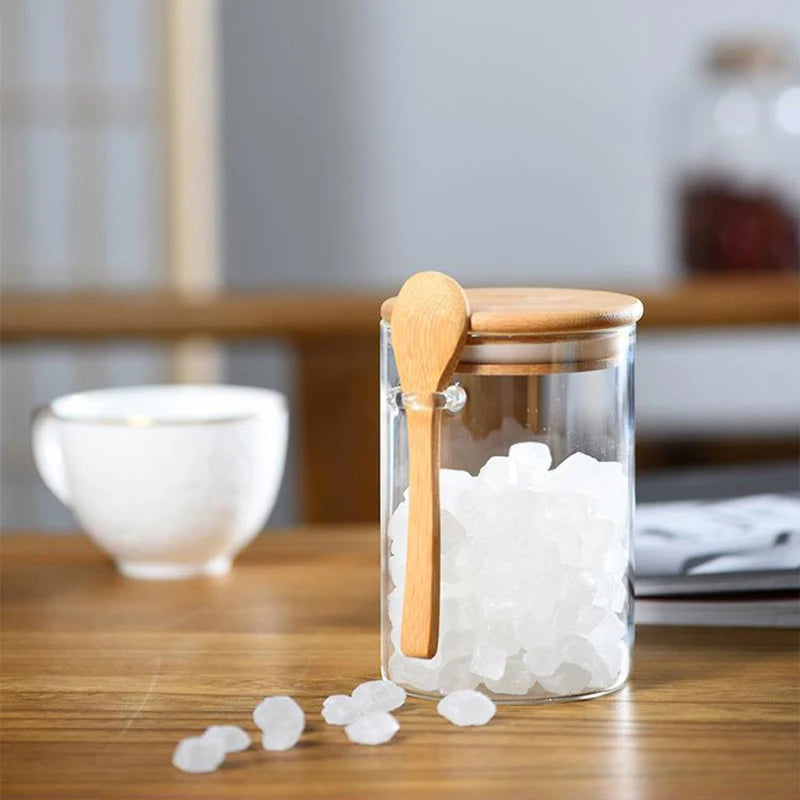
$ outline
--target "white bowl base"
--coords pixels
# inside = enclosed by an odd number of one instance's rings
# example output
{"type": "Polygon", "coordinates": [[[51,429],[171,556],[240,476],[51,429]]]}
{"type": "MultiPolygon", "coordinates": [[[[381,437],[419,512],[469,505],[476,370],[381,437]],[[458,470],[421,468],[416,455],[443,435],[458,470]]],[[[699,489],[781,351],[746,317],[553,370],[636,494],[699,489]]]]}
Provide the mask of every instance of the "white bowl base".
{"type": "Polygon", "coordinates": [[[184,579],[194,577],[220,576],[229,572],[233,559],[229,556],[219,556],[206,562],[198,564],[181,564],[157,562],[116,562],[117,567],[122,574],[130,578],[144,580],[169,580],[184,579]]]}

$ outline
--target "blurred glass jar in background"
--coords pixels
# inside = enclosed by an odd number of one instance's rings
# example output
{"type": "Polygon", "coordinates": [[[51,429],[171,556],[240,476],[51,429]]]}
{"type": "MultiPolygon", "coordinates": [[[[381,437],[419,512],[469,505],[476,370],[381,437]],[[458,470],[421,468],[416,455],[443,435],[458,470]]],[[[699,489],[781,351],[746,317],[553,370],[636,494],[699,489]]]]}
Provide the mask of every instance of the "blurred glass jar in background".
{"type": "Polygon", "coordinates": [[[709,50],[704,69],[688,96],[682,121],[683,141],[678,138],[678,238],[683,267],[691,273],[711,274],[750,273],[785,273],[800,270],[800,75],[797,52],[790,43],[765,37],[722,41],[709,50]]]}

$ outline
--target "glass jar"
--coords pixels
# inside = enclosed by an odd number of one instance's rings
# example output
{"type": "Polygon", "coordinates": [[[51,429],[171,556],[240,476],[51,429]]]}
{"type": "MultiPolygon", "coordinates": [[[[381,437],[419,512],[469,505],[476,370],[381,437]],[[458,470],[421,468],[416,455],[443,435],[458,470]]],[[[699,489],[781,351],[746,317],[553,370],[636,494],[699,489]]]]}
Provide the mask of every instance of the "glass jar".
{"type": "Polygon", "coordinates": [[[683,118],[673,145],[676,161],[680,260],[688,272],[698,274],[747,274],[796,272],[800,267],[800,72],[796,50],[790,41],[760,37],[723,40],[710,49],[702,73],[684,97],[683,118]]]}
{"type": "Polygon", "coordinates": [[[498,701],[531,703],[595,697],[621,688],[629,674],[633,632],[631,529],[634,492],[633,364],[636,323],[643,311],[637,298],[608,292],[549,289],[478,289],[466,291],[470,312],[467,337],[450,384],[433,398],[441,417],[439,488],[441,529],[438,645],[432,658],[408,658],[402,651],[401,638],[407,563],[409,462],[406,399],[399,380],[392,342],[391,318],[394,298],[383,304],[381,325],[381,507],[382,673],[415,696],[436,697],[463,688],[476,688],[498,701]]]}

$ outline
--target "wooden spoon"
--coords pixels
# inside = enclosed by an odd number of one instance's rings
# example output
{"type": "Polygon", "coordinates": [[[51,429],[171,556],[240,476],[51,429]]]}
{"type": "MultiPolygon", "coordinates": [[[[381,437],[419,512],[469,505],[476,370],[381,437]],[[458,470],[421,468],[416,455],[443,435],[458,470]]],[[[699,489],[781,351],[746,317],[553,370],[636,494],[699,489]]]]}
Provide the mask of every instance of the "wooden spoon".
{"type": "Polygon", "coordinates": [[[446,388],[454,371],[468,331],[469,309],[465,293],[456,281],[439,272],[421,272],[408,279],[399,293],[391,317],[392,343],[405,402],[409,455],[409,502],[408,549],[400,648],[406,656],[428,658],[435,656],[438,640],[440,576],[440,528],[439,473],[441,408],[436,408],[432,394],[446,388]]]}

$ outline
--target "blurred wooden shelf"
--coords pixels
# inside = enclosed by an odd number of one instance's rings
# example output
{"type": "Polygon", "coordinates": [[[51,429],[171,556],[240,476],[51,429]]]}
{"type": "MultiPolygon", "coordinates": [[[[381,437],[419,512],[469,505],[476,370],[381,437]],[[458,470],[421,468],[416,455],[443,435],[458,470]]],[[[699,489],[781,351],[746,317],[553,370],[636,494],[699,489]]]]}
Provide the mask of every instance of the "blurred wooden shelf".
{"type": "Polygon", "coordinates": [[[379,318],[380,297],[351,294],[273,293],[219,294],[201,298],[190,298],[168,293],[81,292],[49,293],[27,293],[5,292],[0,303],[0,338],[5,341],[48,339],[96,340],[121,338],[134,339],[174,340],[192,336],[206,336],[223,340],[261,338],[299,339],[343,335],[375,335],[379,318]]]}
{"type": "MultiPolygon", "coordinates": [[[[42,341],[94,342],[133,339],[176,343],[190,337],[206,337],[220,341],[271,339],[290,343],[296,355],[297,407],[295,411],[301,506],[305,522],[374,521],[378,516],[379,421],[375,390],[378,383],[378,326],[380,303],[389,293],[265,292],[231,293],[193,299],[170,294],[94,293],[5,293],[0,300],[0,341],[34,345],[42,341]],[[341,453],[348,452],[349,470],[341,471],[341,453]]],[[[648,332],[695,328],[791,325],[800,322],[800,281],[795,277],[765,280],[693,281],[654,291],[628,291],[642,298],[646,311],[640,326],[648,332]]],[[[643,464],[658,466],[732,460],[743,452],[740,446],[720,452],[713,444],[692,442],[676,446],[644,442],[640,452],[643,464]]],[[[796,453],[796,439],[783,439],[768,449],[761,440],[747,450],[790,458],[796,453]]]]}
{"type": "MultiPolygon", "coordinates": [[[[0,339],[6,342],[46,339],[92,340],[115,339],[176,340],[192,336],[205,336],[222,340],[272,338],[295,340],[311,340],[323,337],[376,337],[380,303],[390,292],[369,294],[353,292],[324,293],[282,292],[228,293],[193,299],[165,293],[85,292],[42,293],[8,291],[0,299],[0,339]]],[[[800,280],[795,277],[741,280],[693,280],[662,289],[630,292],[642,298],[646,309],[640,327],[646,330],[702,327],[791,325],[800,321],[800,280]]]]}

